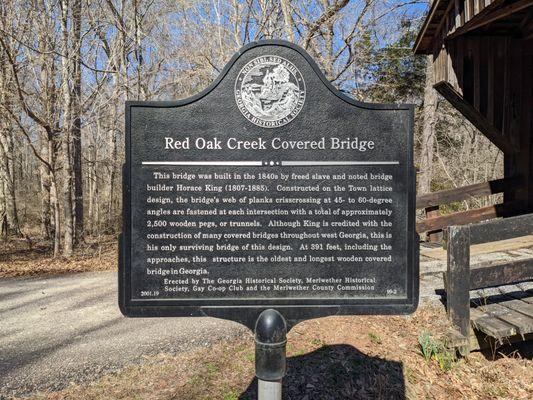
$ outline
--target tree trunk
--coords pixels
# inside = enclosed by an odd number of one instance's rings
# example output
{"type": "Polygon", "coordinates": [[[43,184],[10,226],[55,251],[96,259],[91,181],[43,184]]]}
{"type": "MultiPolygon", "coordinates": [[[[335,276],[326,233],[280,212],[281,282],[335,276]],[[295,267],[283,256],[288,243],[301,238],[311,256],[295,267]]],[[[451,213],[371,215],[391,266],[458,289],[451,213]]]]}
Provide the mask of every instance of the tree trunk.
{"type": "MultiPolygon", "coordinates": [[[[11,70],[8,66],[8,61],[6,53],[2,51],[0,53],[0,103],[3,105],[0,108],[0,185],[2,185],[0,204],[0,234],[5,236],[10,235],[21,236],[16,204],[15,179],[14,159],[15,155],[12,121],[9,114],[14,111],[13,107],[12,86],[13,75],[11,70]]],[[[7,7],[0,6],[0,16],[2,20],[2,26],[9,18],[7,7]]],[[[5,40],[12,40],[6,37],[5,40]]]]}
{"type": "Polygon", "coordinates": [[[74,0],[72,11],[73,48],[72,57],[72,76],[73,84],[71,100],[72,120],[71,132],[72,144],[72,157],[74,180],[74,190],[73,188],[74,202],[75,236],[75,244],[83,240],[84,225],[83,192],[82,163],[81,123],[81,59],[81,18],[82,4],[81,0],[74,0]]]}
{"type": "Polygon", "coordinates": [[[59,198],[57,180],[55,174],[53,174],[51,184],[51,203],[53,208],[54,228],[54,242],[54,257],[59,256],[60,252],[61,229],[60,218],[60,213],[59,198]]]}
{"type": "MultiPolygon", "coordinates": [[[[13,130],[10,118],[4,112],[0,112],[0,185],[2,185],[2,194],[0,210],[0,232],[5,236],[12,235],[17,236],[21,236],[21,232],[18,218],[15,185],[15,176],[14,161],[15,153],[13,137],[13,130]]],[[[8,76],[5,70],[0,72],[0,96],[0,100],[5,107],[11,107],[11,100],[8,98],[9,90],[7,83],[8,76]]]]}
{"type": "Polygon", "coordinates": [[[287,38],[290,42],[294,42],[294,31],[293,33],[294,24],[292,18],[290,1],[286,0],[281,0],[281,7],[283,15],[284,21],[284,26],[285,34],[287,38]]]}
{"type": "Polygon", "coordinates": [[[433,71],[432,56],[428,56],[426,70],[426,82],[424,94],[423,115],[424,120],[421,141],[421,146],[420,163],[419,167],[420,171],[418,185],[418,194],[430,193],[431,189],[431,184],[433,172],[434,145],[435,137],[435,129],[437,117],[437,95],[436,91],[433,87],[433,71]]]}
{"type": "MultiPolygon", "coordinates": [[[[428,56],[426,68],[426,81],[424,93],[424,98],[423,115],[424,119],[422,135],[420,163],[419,192],[417,193],[422,194],[431,192],[431,185],[433,174],[433,167],[435,132],[437,117],[437,103],[438,99],[436,91],[433,87],[433,71],[432,56],[428,56]]],[[[431,231],[426,233],[426,240],[433,242],[439,242],[442,238],[442,231],[431,231]]],[[[439,206],[435,206],[425,209],[425,218],[433,218],[440,215],[439,206]]]]}
{"type": "MultiPolygon", "coordinates": [[[[111,167],[110,165],[109,184],[109,198],[107,208],[107,228],[110,229],[112,228],[113,220],[115,189],[116,162],[117,160],[117,149],[116,128],[117,124],[116,120],[117,116],[117,108],[114,104],[113,109],[111,116],[110,139],[110,144],[111,152],[110,159],[111,167]]],[[[118,85],[115,88],[115,97],[117,103],[118,101],[118,85]]]]}
{"type": "Polygon", "coordinates": [[[14,152],[11,129],[5,127],[8,124],[3,124],[2,131],[0,134],[0,183],[3,187],[2,193],[4,198],[0,200],[3,204],[3,215],[0,216],[2,227],[1,231],[6,235],[22,236],[21,235],[17,212],[15,188],[14,165],[13,160],[14,152]]]}
{"type": "MultiPolygon", "coordinates": [[[[41,163],[39,168],[41,188],[41,235],[47,240],[51,240],[53,236],[52,226],[53,222],[52,218],[51,199],[51,173],[47,165],[41,163]]],[[[41,147],[40,151],[41,157],[51,165],[51,155],[49,152],[50,148],[46,133],[41,135],[41,147]]]]}
{"type": "Polygon", "coordinates": [[[62,52],[63,54],[61,64],[63,124],[61,145],[64,176],[62,199],[63,197],[64,229],[63,256],[70,257],[73,252],[75,234],[74,223],[73,190],[73,175],[71,147],[72,145],[71,135],[72,125],[72,101],[70,84],[72,83],[70,51],[69,44],[68,18],[69,12],[69,0],[61,0],[61,16],[62,52]]]}

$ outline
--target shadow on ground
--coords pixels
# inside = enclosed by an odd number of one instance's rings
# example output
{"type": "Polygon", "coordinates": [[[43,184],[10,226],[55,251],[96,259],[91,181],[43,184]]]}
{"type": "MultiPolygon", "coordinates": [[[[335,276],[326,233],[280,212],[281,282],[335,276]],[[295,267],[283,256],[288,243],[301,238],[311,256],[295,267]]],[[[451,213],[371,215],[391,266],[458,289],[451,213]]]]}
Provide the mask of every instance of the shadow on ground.
{"type": "MultiPolygon", "coordinates": [[[[351,345],[333,345],[323,347],[313,352],[299,356],[294,356],[287,359],[287,374],[283,381],[283,399],[311,400],[366,399],[406,399],[402,364],[397,362],[373,357],[363,354],[351,345]]],[[[238,398],[241,400],[252,400],[257,398],[257,379],[255,378],[244,393],[238,398]]]]}
{"type": "MultiPolygon", "coordinates": [[[[491,361],[503,358],[513,357],[533,360],[533,333],[529,333],[524,336],[517,334],[514,336],[504,338],[501,342],[494,339],[479,331],[475,330],[478,342],[481,348],[480,352],[486,359],[491,361]]],[[[512,300],[517,300],[531,297],[531,291],[522,290],[513,292],[497,293],[482,297],[470,295],[470,308],[477,308],[479,312],[484,312],[480,306],[495,304],[512,300]]],[[[440,302],[447,308],[445,289],[437,289],[434,293],[440,296],[440,302]]],[[[471,329],[474,329],[473,324],[471,329]]],[[[502,322],[497,320],[495,322],[502,322]]]]}
{"type": "Polygon", "coordinates": [[[529,340],[521,341],[514,343],[495,343],[495,341],[491,341],[487,348],[482,350],[481,353],[487,360],[492,361],[502,358],[506,358],[513,357],[522,359],[533,360],[533,341],[531,336],[528,336],[529,340]]]}

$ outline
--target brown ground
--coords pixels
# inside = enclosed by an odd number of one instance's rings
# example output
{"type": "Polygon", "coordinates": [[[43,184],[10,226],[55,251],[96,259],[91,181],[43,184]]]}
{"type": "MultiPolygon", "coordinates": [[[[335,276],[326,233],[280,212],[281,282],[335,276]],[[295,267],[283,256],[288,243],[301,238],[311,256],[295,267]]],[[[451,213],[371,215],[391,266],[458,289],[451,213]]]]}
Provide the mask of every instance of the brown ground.
{"type": "MultiPolygon", "coordinates": [[[[438,338],[448,327],[442,305],[427,302],[411,317],[392,316],[333,317],[307,321],[298,325],[289,332],[288,353],[288,373],[284,381],[284,398],[301,400],[360,399],[533,399],[533,342],[503,349],[498,352],[473,353],[467,358],[447,363],[446,353],[439,354],[442,365],[434,358],[426,361],[422,355],[418,339],[422,331],[430,332],[433,338],[438,338]]],[[[163,354],[148,358],[140,365],[133,365],[86,385],[72,385],[63,391],[35,394],[34,399],[214,399],[231,400],[255,398],[253,338],[249,338],[189,351],[173,356],[163,354]]],[[[88,239],[71,260],[51,257],[50,250],[44,243],[21,240],[0,243],[0,278],[6,277],[115,269],[117,261],[115,238],[109,237],[99,243],[88,239]]]]}
{"type": "Polygon", "coordinates": [[[71,259],[60,257],[54,258],[53,253],[49,243],[36,239],[29,240],[25,238],[17,239],[13,238],[6,241],[0,240],[0,278],[40,275],[53,275],[58,274],[108,270],[117,268],[117,242],[114,236],[109,235],[100,238],[90,237],[85,239],[84,243],[80,244],[71,259]]]}
{"type": "MultiPolygon", "coordinates": [[[[428,330],[436,337],[446,328],[445,317],[441,307],[436,305],[424,305],[411,317],[332,317],[308,321],[298,325],[289,333],[288,348],[288,373],[284,381],[284,398],[305,400],[374,399],[533,399],[533,379],[532,346],[521,348],[507,348],[504,353],[472,353],[468,358],[453,362],[448,370],[442,369],[434,359],[427,361],[422,357],[417,338],[421,331],[428,330]]],[[[254,354],[253,341],[251,336],[246,340],[219,344],[206,349],[195,350],[175,356],[160,355],[146,360],[142,365],[131,366],[116,374],[108,375],[97,381],[85,386],[73,385],[62,392],[37,394],[34,399],[214,399],[231,400],[256,398],[254,375],[254,354]]]]}

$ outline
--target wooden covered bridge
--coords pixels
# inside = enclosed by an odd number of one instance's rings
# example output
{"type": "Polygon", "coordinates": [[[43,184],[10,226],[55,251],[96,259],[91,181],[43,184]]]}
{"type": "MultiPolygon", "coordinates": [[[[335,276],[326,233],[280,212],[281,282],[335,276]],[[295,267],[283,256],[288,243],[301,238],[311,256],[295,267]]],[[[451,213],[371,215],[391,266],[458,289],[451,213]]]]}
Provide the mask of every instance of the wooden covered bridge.
{"type": "Polygon", "coordinates": [[[448,315],[458,331],[456,341],[464,352],[481,344],[480,333],[499,341],[530,338],[533,331],[533,294],[531,286],[523,283],[533,280],[533,260],[470,267],[470,245],[524,236],[533,234],[533,0],[434,0],[415,43],[414,52],[432,56],[434,72],[434,88],[495,145],[504,153],[504,179],[423,195],[417,198],[417,208],[434,209],[444,204],[468,199],[474,196],[504,193],[504,200],[502,204],[425,219],[417,224],[417,230],[421,232],[445,229],[445,244],[447,248],[448,266],[445,276],[448,315]],[[484,295],[473,298],[473,292],[486,287],[492,287],[484,295]],[[486,221],[499,217],[505,218],[486,221]]]}

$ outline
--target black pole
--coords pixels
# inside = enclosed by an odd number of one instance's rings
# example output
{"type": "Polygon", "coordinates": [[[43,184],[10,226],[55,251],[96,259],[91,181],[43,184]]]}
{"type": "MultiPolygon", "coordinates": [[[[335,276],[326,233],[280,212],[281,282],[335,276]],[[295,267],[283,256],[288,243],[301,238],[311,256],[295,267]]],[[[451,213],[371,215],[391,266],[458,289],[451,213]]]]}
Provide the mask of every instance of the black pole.
{"type": "Polygon", "coordinates": [[[277,311],[273,309],[267,309],[260,314],[256,322],[255,329],[255,362],[256,376],[258,379],[258,400],[281,400],[281,383],[286,371],[286,341],[287,326],[284,317],[277,311]]]}

